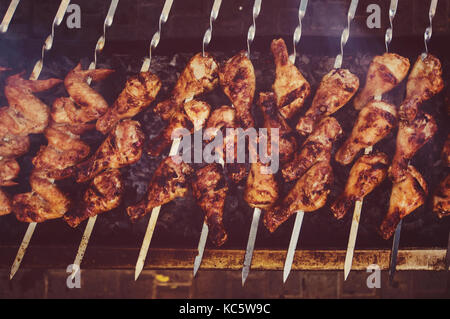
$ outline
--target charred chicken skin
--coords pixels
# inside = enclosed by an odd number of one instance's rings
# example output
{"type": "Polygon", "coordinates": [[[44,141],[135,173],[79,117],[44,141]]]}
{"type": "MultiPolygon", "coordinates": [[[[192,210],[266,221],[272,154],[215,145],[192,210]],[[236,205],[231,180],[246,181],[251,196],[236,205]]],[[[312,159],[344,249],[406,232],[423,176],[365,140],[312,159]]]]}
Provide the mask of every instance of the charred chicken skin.
{"type": "Polygon", "coordinates": [[[90,184],[83,197],[83,203],[78,207],[77,207],[73,213],[70,212],[64,215],[64,220],[72,227],[77,227],[80,223],[89,218],[118,207],[121,201],[123,193],[123,185],[120,172],[118,169],[112,169],[101,173],[94,178],[90,184]]]}
{"type": "Polygon", "coordinates": [[[133,222],[149,213],[154,207],[161,206],[179,197],[184,197],[188,191],[188,183],[193,170],[189,165],[183,162],[181,157],[177,155],[178,156],[169,156],[162,161],[156,170],[149,184],[147,195],[145,198],[135,205],[127,208],[127,214],[133,222]]]}
{"type": "Polygon", "coordinates": [[[280,204],[266,211],[264,218],[264,224],[269,231],[273,232],[293,214],[298,211],[311,212],[317,210],[325,205],[333,180],[333,173],[329,161],[323,161],[315,164],[298,180],[293,188],[283,200],[280,204]]]}
{"type": "Polygon", "coordinates": [[[421,113],[410,123],[404,121],[400,121],[396,142],[396,149],[392,164],[389,170],[389,175],[394,182],[398,182],[405,178],[408,165],[410,160],[420,148],[428,142],[434,135],[437,130],[437,124],[431,115],[425,113],[421,113]]]}
{"type": "Polygon", "coordinates": [[[406,58],[394,53],[386,53],[381,56],[375,56],[370,65],[367,73],[365,86],[354,99],[354,105],[355,109],[360,110],[369,102],[374,99],[374,97],[379,96],[391,90],[399,84],[406,76],[410,66],[410,61],[406,58]]]}
{"type": "Polygon", "coordinates": [[[332,143],[342,134],[342,128],[336,119],[332,117],[326,117],[319,122],[314,131],[306,140],[303,144],[301,150],[295,154],[294,159],[282,167],[282,175],[285,181],[289,182],[299,178],[310,168],[316,163],[324,161],[329,161],[331,156],[332,143]]]}
{"type": "Polygon", "coordinates": [[[311,106],[303,117],[301,117],[295,129],[303,136],[307,136],[313,131],[315,126],[321,119],[334,113],[342,107],[351,99],[358,89],[359,85],[359,78],[346,69],[333,69],[323,77],[314,97],[311,106]]]}
{"type": "Polygon", "coordinates": [[[257,162],[251,164],[251,168],[248,177],[244,195],[244,199],[250,207],[257,208],[266,209],[270,207],[275,203],[279,196],[279,186],[275,178],[274,172],[270,172],[270,168],[258,160],[257,162]]]}
{"type": "Polygon", "coordinates": [[[351,134],[337,152],[335,156],[336,161],[344,165],[350,164],[358,153],[364,148],[374,145],[388,135],[391,130],[397,125],[397,113],[396,108],[394,105],[381,101],[370,101],[360,112],[351,134]]]}
{"type": "Polygon", "coordinates": [[[439,218],[442,218],[450,215],[450,173],[445,178],[439,185],[435,191],[432,203],[433,203],[433,212],[436,213],[439,218]]]}
{"type": "Polygon", "coordinates": [[[425,101],[430,99],[442,90],[444,86],[441,63],[438,58],[428,53],[424,59],[420,55],[416,61],[408,78],[406,89],[406,98],[400,106],[399,113],[400,119],[410,122],[414,120],[418,112],[420,105],[425,101]]]}
{"type": "Polygon", "coordinates": [[[225,201],[227,195],[228,189],[223,172],[223,169],[220,164],[214,163],[215,164],[210,164],[198,170],[196,173],[192,183],[193,194],[196,199],[198,204],[206,215],[205,219],[209,229],[209,237],[214,245],[218,247],[222,245],[226,242],[228,236],[223,224],[223,213],[225,201]]]}
{"type": "Polygon", "coordinates": [[[383,153],[373,153],[371,154],[361,156],[355,163],[351,169],[344,191],[331,206],[331,209],[335,218],[339,219],[343,218],[349,209],[353,206],[356,201],[360,201],[371,192],[386,178],[389,161],[387,155],[383,153]]]}
{"type": "Polygon", "coordinates": [[[272,40],[271,49],[274,59],[276,68],[275,75],[275,81],[272,88],[276,96],[276,102],[280,113],[285,119],[290,118],[298,112],[303,105],[305,100],[310,95],[310,85],[297,68],[289,59],[286,45],[283,39],[272,40]]]}
{"type": "Polygon", "coordinates": [[[213,90],[218,84],[218,71],[219,67],[213,57],[206,52],[204,57],[201,52],[192,57],[188,64],[178,79],[169,99],[159,103],[154,110],[165,120],[169,120],[173,114],[181,110],[184,102],[202,94],[213,90]]]}
{"type": "Polygon", "coordinates": [[[392,236],[400,220],[424,204],[428,193],[427,184],[421,175],[413,166],[409,165],[402,180],[393,184],[388,211],[380,227],[380,235],[386,240],[392,236]]]}
{"type": "Polygon", "coordinates": [[[252,63],[244,51],[242,51],[226,61],[224,65],[222,65],[219,72],[220,84],[224,92],[228,97],[236,110],[238,125],[243,128],[246,129],[250,127],[254,127],[254,121],[251,112],[252,104],[254,96],[256,84],[254,69],[252,63]]]}
{"type": "Polygon", "coordinates": [[[93,156],[86,161],[77,165],[77,182],[83,182],[91,179],[104,170],[111,168],[120,168],[135,163],[141,158],[143,150],[144,134],[141,129],[139,122],[127,119],[125,119],[117,124],[97,150],[93,156]]]}
{"type": "Polygon", "coordinates": [[[119,120],[126,118],[131,118],[149,106],[155,99],[161,87],[161,82],[158,77],[150,72],[142,72],[129,78],[126,83],[124,88],[111,108],[108,108],[105,114],[98,119],[96,123],[96,129],[105,135],[112,130],[119,120]]]}

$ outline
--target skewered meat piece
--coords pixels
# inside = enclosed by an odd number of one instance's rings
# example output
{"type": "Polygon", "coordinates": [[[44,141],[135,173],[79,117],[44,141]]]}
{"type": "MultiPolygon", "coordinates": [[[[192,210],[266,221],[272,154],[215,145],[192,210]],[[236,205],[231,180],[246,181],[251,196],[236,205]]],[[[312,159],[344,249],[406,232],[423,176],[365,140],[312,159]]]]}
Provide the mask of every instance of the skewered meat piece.
{"type": "Polygon", "coordinates": [[[12,180],[16,178],[18,175],[20,169],[19,165],[15,159],[9,158],[5,158],[7,159],[0,159],[0,186],[12,186],[18,184],[14,182],[12,180]]]}
{"type": "Polygon", "coordinates": [[[370,65],[367,73],[365,86],[354,99],[354,105],[355,109],[360,110],[376,96],[380,96],[396,87],[406,76],[410,66],[410,61],[406,58],[394,53],[386,53],[381,56],[375,56],[370,65]]]}
{"type": "Polygon", "coordinates": [[[360,112],[358,118],[354,126],[351,134],[337,152],[335,156],[336,161],[344,165],[350,164],[358,153],[364,148],[374,145],[385,137],[394,127],[397,123],[397,113],[396,108],[394,105],[381,101],[370,101],[360,112]]]}
{"type": "Polygon", "coordinates": [[[342,134],[342,129],[338,121],[332,117],[326,117],[319,122],[314,131],[306,140],[303,144],[300,152],[296,153],[293,160],[282,167],[282,175],[285,181],[289,182],[299,178],[311,167],[316,163],[323,161],[329,161],[331,156],[332,143],[342,134]]]}
{"type": "Polygon", "coordinates": [[[321,119],[334,113],[342,107],[351,99],[358,89],[359,85],[359,78],[346,69],[333,69],[323,77],[314,97],[311,106],[303,117],[301,117],[296,127],[296,129],[301,135],[306,136],[313,132],[315,126],[321,119]]]}
{"type": "Polygon", "coordinates": [[[9,134],[0,139],[0,157],[18,157],[26,153],[30,146],[30,141],[28,136],[17,136],[9,134]]]}
{"type": "Polygon", "coordinates": [[[0,216],[6,215],[12,212],[10,211],[12,210],[10,201],[7,195],[0,189],[0,216]]]}
{"type": "Polygon", "coordinates": [[[286,45],[283,39],[272,40],[271,46],[271,50],[274,57],[276,67],[275,76],[275,81],[272,88],[276,96],[276,102],[280,113],[285,119],[290,118],[297,113],[299,109],[303,106],[305,99],[310,95],[310,85],[297,68],[289,59],[286,45]]]}
{"type": "Polygon", "coordinates": [[[160,156],[173,142],[172,136],[183,136],[181,129],[188,130],[191,134],[195,130],[201,129],[209,116],[211,107],[205,102],[194,100],[192,100],[183,104],[184,111],[182,110],[173,114],[166,128],[163,129],[160,134],[153,138],[149,143],[148,154],[151,156],[160,156]]]}
{"type": "Polygon", "coordinates": [[[295,185],[281,203],[267,211],[264,216],[264,224],[269,231],[273,232],[293,214],[298,211],[310,212],[315,211],[324,206],[325,204],[333,182],[333,172],[328,160],[317,163],[313,166],[297,181],[295,185]]]}
{"type": "Polygon", "coordinates": [[[155,172],[149,184],[147,196],[145,198],[135,205],[127,208],[127,214],[133,222],[150,212],[154,207],[161,206],[179,197],[184,197],[188,191],[188,181],[190,176],[193,172],[193,169],[187,164],[183,162],[181,156],[175,155],[177,156],[170,156],[162,160],[155,172]]]}
{"type": "Polygon", "coordinates": [[[245,201],[251,206],[249,207],[265,209],[271,207],[275,203],[279,196],[279,187],[277,181],[276,181],[274,172],[271,172],[269,167],[258,160],[257,162],[251,164],[251,168],[248,177],[244,197],[245,201]]]}
{"type": "Polygon", "coordinates": [[[425,203],[426,197],[428,193],[427,185],[422,176],[413,166],[409,165],[406,172],[405,171],[404,179],[396,183],[394,182],[391,194],[388,212],[381,224],[380,229],[380,235],[386,240],[392,236],[400,220],[411,213],[425,203]]]}
{"type": "Polygon", "coordinates": [[[169,120],[173,114],[181,110],[184,102],[204,93],[211,91],[218,86],[218,65],[212,56],[206,52],[204,57],[201,52],[191,58],[186,67],[178,79],[169,99],[162,102],[158,103],[154,110],[165,120],[169,120]]]}
{"type": "Polygon", "coordinates": [[[224,92],[228,97],[236,110],[238,125],[244,129],[251,127],[254,127],[254,121],[251,113],[251,109],[255,91],[256,83],[255,75],[253,66],[245,51],[242,51],[237,54],[225,62],[225,64],[221,66],[219,73],[220,83],[224,92]]]}
{"type": "Polygon", "coordinates": [[[291,159],[297,147],[297,143],[291,128],[288,125],[283,117],[278,112],[276,101],[275,94],[271,92],[261,92],[259,96],[259,102],[258,104],[263,113],[264,121],[264,127],[268,129],[268,149],[271,149],[270,140],[271,142],[271,134],[270,129],[275,128],[279,128],[279,140],[278,145],[272,146],[278,151],[281,164],[282,163],[286,163],[291,159]]]}
{"type": "Polygon", "coordinates": [[[119,122],[100,146],[92,157],[86,161],[77,165],[77,182],[84,182],[94,177],[104,170],[110,168],[120,168],[135,163],[141,158],[144,139],[144,135],[141,129],[140,123],[136,121],[126,119],[119,122]]]}
{"type": "Polygon", "coordinates": [[[442,218],[450,215],[450,174],[448,174],[444,180],[440,183],[434,194],[433,201],[433,212],[436,213],[439,218],[442,218]]]}
{"type": "Polygon", "coordinates": [[[431,115],[425,113],[420,113],[411,123],[400,121],[396,142],[396,151],[390,168],[389,169],[389,175],[395,183],[402,180],[405,176],[410,159],[414,156],[417,151],[433,137],[437,129],[437,124],[431,115]]]}
{"type": "Polygon", "coordinates": [[[161,82],[157,75],[150,72],[142,72],[131,77],[127,80],[124,88],[111,108],[108,109],[104,115],[97,120],[96,125],[96,129],[105,135],[112,130],[119,120],[126,118],[131,118],[149,106],[155,99],[161,87],[161,82]]]}
{"type": "Polygon", "coordinates": [[[408,78],[406,89],[406,97],[402,104],[400,105],[399,112],[400,119],[405,120],[409,122],[413,121],[417,114],[420,106],[423,102],[430,99],[442,90],[444,86],[441,63],[438,58],[428,53],[424,59],[420,55],[416,61],[408,78]]]}
{"type": "Polygon", "coordinates": [[[335,218],[339,219],[343,218],[349,209],[353,206],[356,201],[360,201],[371,192],[386,178],[389,160],[387,154],[379,152],[381,153],[374,153],[361,156],[355,163],[351,169],[344,191],[331,206],[331,209],[335,218]]]}
{"type": "Polygon", "coordinates": [[[226,196],[228,191],[228,187],[226,183],[222,168],[220,164],[214,163],[206,166],[198,170],[195,175],[194,179],[192,183],[193,194],[197,201],[197,203],[201,208],[205,214],[205,220],[209,229],[209,237],[214,245],[218,247],[222,245],[226,242],[228,236],[223,224],[223,213],[226,196]]]}
{"type": "Polygon", "coordinates": [[[80,223],[89,218],[118,207],[121,201],[123,193],[123,187],[121,175],[119,169],[112,169],[101,173],[94,178],[90,184],[83,197],[83,203],[72,212],[70,212],[64,215],[64,220],[72,227],[77,227],[80,223]]]}

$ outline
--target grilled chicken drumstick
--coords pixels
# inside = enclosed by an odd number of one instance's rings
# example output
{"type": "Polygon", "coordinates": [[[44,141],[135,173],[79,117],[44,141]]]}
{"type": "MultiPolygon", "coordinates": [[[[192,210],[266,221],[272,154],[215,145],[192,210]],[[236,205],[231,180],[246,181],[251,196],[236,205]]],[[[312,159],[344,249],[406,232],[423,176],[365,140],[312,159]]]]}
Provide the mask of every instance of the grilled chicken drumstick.
{"type": "Polygon", "coordinates": [[[413,166],[409,165],[402,180],[398,182],[394,182],[391,194],[388,212],[381,224],[380,229],[380,233],[383,238],[387,240],[392,236],[400,220],[411,213],[425,203],[428,192],[427,184],[421,175],[413,166]]]}
{"type": "Polygon", "coordinates": [[[315,164],[298,180],[293,188],[283,200],[280,204],[266,211],[264,218],[264,224],[269,231],[273,232],[293,214],[299,211],[310,212],[315,211],[324,206],[331,188],[333,177],[332,169],[328,161],[322,161],[315,164]]]}
{"type": "Polygon", "coordinates": [[[316,163],[323,161],[329,161],[331,156],[332,143],[342,134],[342,128],[336,119],[332,117],[324,117],[317,125],[314,131],[306,140],[303,144],[301,150],[295,154],[294,159],[282,167],[282,175],[285,181],[289,182],[299,178],[311,167],[316,163]]]}
{"type": "Polygon", "coordinates": [[[212,163],[198,170],[195,174],[192,184],[193,194],[197,201],[197,203],[206,214],[205,219],[209,229],[209,237],[213,243],[218,247],[222,245],[226,242],[228,236],[223,224],[223,213],[225,201],[228,190],[222,166],[216,163],[212,163]]]}
{"type": "Polygon", "coordinates": [[[333,69],[323,77],[314,97],[311,106],[303,117],[301,117],[295,129],[303,136],[307,136],[313,131],[315,126],[321,119],[334,113],[342,107],[351,99],[358,89],[359,85],[359,78],[346,69],[333,69]]]}
{"type": "Polygon", "coordinates": [[[400,119],[410,122],[414,120],[418,112],[420,105],[425,101],[431,98],[442,90],[444,86],[444,83],[442,77],[442,72],[441,63],[439,59],[428,53],[424,59],[420,55],[416,61],[408,78],[406,89],[406,97],[400,106],[399,111],[400,119]]]}
{"type": "Polygon", "coordinates": [[[251,164],[251,168],[247,179],[246,190],[245,188],[244,198],[250,207],[257,208],[266,209],[270,207],[275,203],[279,196],[279,187],[275,178],[275,174],[271,172],[269,167],[258,160],[257,162],[251,164]]]}
{"type": "Polygon", "coordinates": [[[131,118],[149,106],[155,99],[161,87],[161,82],[158,77],[150,72],[142,72],[129,78],[126,82],[125,87],[120,94],[111,108],[108,109],[105,114],[98,119],[96,123],[96,129],[105,135],[112,130],[119,120],[126,118],[131,118]]]}
{"type": "Polygon", "coordinates": [[[361,201],[366,196],[386,178],[389,160],[387,154],[379,152],[361,156],[355,163],[351,169],[344,191],[331,206],[331,209],[335,218],[339,219],[343,218],[349,209],[353,206],[356,201],[361,201]]]}
{"type": "Polygon", "coordinates": [[[206,52],[204,57],[201,52],[191,58],[186,67],[178,79],[169,99],[162,102],[158,103],[154,110],[165,120],[169,120],[173,114],[181,110],[184,102],[204,93],[211,91],[218,86],[218,65],[211,55],[206,52]]]}
{"type": "Polygon", "coordinates": [[[376,96],[380,96],[396,87],[406,76],[410,66],[410,63],[408,59],[394,53],[386,53],[381,56],[375,56],[370,65],[367,73],[365,86],[354,99],[354,105],[355,109],[360,110],[376,96]]]}
{"type": "Polygon", "coordinates": [[[274,57],[276,67],[275,76],[275,81],[272,88],[276,96],[276,102],[280,113],[285,119],[290,118],[298,112],[303,105],[305,100],[310,95],[310,85],[303,76],[301,72],[297,68],[289,59],[286,45],[283,39],[272,40],[271,46],[271,50],[274,57]]]}
{"type": "Polygon", "coordinates": [[[127,213],[131,220],[131,221],[135,221],[141,217],[152,211],[153,207],[161,206],[173,200],[178,197],[184,197],[188,190],[188,183],[190,175],[193,173],[193,169],[187,164],[183,162],[181,156],[175,155],[177,156],[170,156],[162,160],[155,172],[149,184],[147,196],[137,204],[127,208],[127,213]]]}
{"type": "Polygon", "coordinates": [[[370,101],[359,113],[358,118],[352,130],[351,134],[337,152],[335,156],[336,161],[344,165],[350,164],[358,153],[363,149],[372,146],[385,137],[397,124],[397,113],[396,108],[394,105],[381,101],[370,101]]]}

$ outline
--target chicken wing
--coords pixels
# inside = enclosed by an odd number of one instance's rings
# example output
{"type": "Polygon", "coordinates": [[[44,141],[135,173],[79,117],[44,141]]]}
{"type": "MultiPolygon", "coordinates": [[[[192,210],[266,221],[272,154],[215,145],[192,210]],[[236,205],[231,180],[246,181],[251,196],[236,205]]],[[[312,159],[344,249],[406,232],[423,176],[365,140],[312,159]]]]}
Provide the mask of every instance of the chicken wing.
{"type": "Polygon", "coordinates": [[[221,66],[219,74],[220,84],[224,92],[228,97],[236,110],[238,125],[244,129],[251,127],[254,127],[254,121],[251,112],[252,104],[254,96],[256,84],[254,69],[251,60],[247,57],[246,52],[242,51],[237,54],[225,62],[225,64],[221,66]]]}
{"type": "Polygon", "coordinates": [[[282,38],[272,41],[271,46],[271,50],[274,57],[276,67],[275,76],[275,81],[272,88],[276,96],[276,102],[280,113],[285,119],[290,118],[298,112],[303,105],[305,100],[310,95],[310,85],[297,68],[292,62],[290,62],[285,42],[282,38]]]}
{"type": "Polygon", "coordinates": [[[374,145],[385,137],[397,124],[397,113],[396,108],[394,105],[381,101],[370,101],[360,112],[351,134],[337,152],[335,156],[335,160],[343,165],[347,165],[351,163],[357,154],[364,148],[374,145]]]}
{"type": "Polygon", "coordinates": [[[0,186],[10,186],[15,185],[17,184],[11,180],[15,179],[17,177],[20,169],[19,165],[15,159],[9,158],[5,158],[7,159],[0,159],[0,186]]]}
{"type": "Polygon", "coordinates": [[[209,237],[214,245],[218,247],[222,245],[226,242],[228,236],[223,224],[223,213],[225,201],[227,195],[228,189],[221,165],[216,163],[212,163],[198,170],[196,173],[192,183],[193,194],[197,201],[197,203],[201,208],[205,214],[205,220],[209,229],[209,237]]]}
{"type": "Polygon", "coordinates": [[[405,176],[408,166],[409,161],[421,147],[429,141],[434,135],[437,130],[437,124],[431,115],[425,113],[421,113],[410,123],[404,121],[400,121],[396,142],[396,149],[392,164],[389,170],[389,175],[395,183],[401,181],[405,176]]]}
{"type": "Polygon", "coordinates": [[[184,102],[204,93],[211,91],[218,86],[218,65],[212,56],[207,53],[203,56],[202,53],[198,53],[191,58],[186,67],[178,79],[169,99],[162,102],[158,103],[154,110],[165,120],[169,120],[173,114],[181,110],[184,102]]]}
{"type": "Polygon", "coordinates": [[[436,213],[439,218],[442,218],[450,215],[450,173],[445,178],[439,185],[434,194],[433,201],[433,212],[436,213]]]}
{"type": "Polygon", "coordinates": [[[121,175],[119,169],[112,169],[101,173],[94,178],[84,194],[82,204],[74,210],[64,215],[64,220],[72,227],[77,227],[80,223],[89,218],[116,208],[120,205],[123,193],[123,185],[121,175]]]}
{"type": "Polygon", "coordinates": [[[244,200],[248,203],[250,207],[265,209],[271,207],[275,203],[279,196],[279,186],[275,178],[275,174],[271,172],[269,167],[258,160],[257,162],[251,164],[251,168],[247,180],[244,196],[244,200]]]}
{"type": "Polygon", "coordinates": [[[430,99],[442,90],[444,86],[441,63],[438,58],[428,53],[424,59],[420,55],[416,61],[408,78],[406,89],[406,97],[400,106],[399,111],[400,119],[405,120],[409,122],[413,121],[417,114],[420,106],[423,102],[430,99]]]}
{"type": "Polygon", "coordinates": [[[383,220],[380,229],[381,236],[386,240],[392,236],[400,220],[411,213],[425,203],[428,192],[427,184],[421,175],[413,166],[409,165],[406,170],[404,179],[398,182],[393,184],[390,200],[389,208],[387,214],[383,220]]]}
{"type": "Polygon", "coordinates": [[[264,224],[269,231],[273,232],[294,213],[298,211],[311,212],[317,210],[325,205],[329,193],[333,182],[333,172],[328,160],[317,163],[313,166],[298,180],[293,188],[283,200],[280,204],[266,211],[264,218],[264,224]]]}
{"type": "Polygon", "coordinates": [[[134,163],[141,159],[144,139],[144,135],[139,122],[127,119],[124,119],[115,126],[114,130],[111,131],[108,136],[100,146],[92,157],[86,161],[77,165],[77,182],[83,182],[93,178],[102,171],[109,168],[120,168],[134,163]]]}
{"type": "Polygon", "coordinates": [[[289,182],[299,178],[310,168],[316,163],[324,161],[329,161],[331,156],[332,143],[342,134],[342,129],[338,121],[332,117],[325,117],[319,122],[314,131],[306,140],[303,144],[301,150],[295,154],[294,159],[290,162],[284,165],[282,169],[282,175],[285,181],[289,182]]]}
{"type": "Polygon", "coordinates": [[[349,209],[353,206],[356,201],[360,201],[371,192],[386,178],[389,160],[387,154],[379,152],[361,156],[355,163],[351,169],[344,191],[331,206],[331,209],[335,218],[339,219],[343,218],[349,209]]]}
{"type": "Polygon", "coordinates": [[[301,117],[295,129],[302,135],[306,136],[313,132],[315,126],[322,118],[330,115],[336,112],[348,102],[356,92],[359,86],[359,78],[346,69],[334,69],[323,77],[314,97],[311,106],[303,117],[301,117]]]}
{"type": "Polygon", "coordinates": [[[360,110],[376,96],[380,96],[396,87],[406,76],[410,66],[410,61],[406,58],[394,53],[386,53],[381,56],[375,56],[370,65],[367,73],[365,86],[354,99],[354,105],[355,109],[360,110]]]}
{"type": "Polygon", "coordinates": [[[193,169],[187,164],[183,162],[181,157],[177,155],[178,156],[169,156],[162,161],[156,170],[149,184],[147,196],[145,198],[135,205],[127,208],[127,214],[133,222],[150,212],[154,207],[161,206],[179,197],[184,197],[188,191],[188,184],[190,176],[193,172],[193,169]]]}
{"type": "Polygon", "coordinates": [[[29,149],[30,145],[30,141],[28,136],[17,136],[8,134],[0,138],[0,157],[18,157],[26,153],[29,149]]]}
{"type": "Polygon", "coordinates": [[[161,82],[158,77],[150,72],[142,72],[129,78],[126,83],[124,88],[111,108],[108,108],[105,114],[98,119],[96,123],[96,129],[105,135],[112,130],[119,120],[126,118],[131,118],[149,106],[155,99],[161,87],[161,82]]]}

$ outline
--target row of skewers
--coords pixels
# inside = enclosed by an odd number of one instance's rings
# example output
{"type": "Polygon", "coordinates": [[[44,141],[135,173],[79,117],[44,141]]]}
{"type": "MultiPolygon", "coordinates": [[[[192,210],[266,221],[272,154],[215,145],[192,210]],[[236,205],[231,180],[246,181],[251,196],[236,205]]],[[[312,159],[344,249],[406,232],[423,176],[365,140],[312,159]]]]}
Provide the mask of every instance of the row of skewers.
{"type": "MultiPolygon", "coordinates": [[[[50,89],[63,81],[57,79],[25,80],[19,75],[10,76],[6,82],[5,93],[9,106],[0,109],[1,163],[0,186],[13,185],[19,169],[15,158],[24,154],[29,148],[28,134],[43,132],[48,141],[33,159],[34,168],[30,177],[31,192],[14,196],[11,200],[0,190],[0,214],[14,212],[18,220],[33,223],[61,217],[74,228],[84,220],[117,207],[122,199],[124,190],[119,168],[138,162],[145,151],[151,156],[161,156],[172,143],[172,134],[181,127],[192,133],[203,128],[213,128],[216,132],[230,128],[249,128],[257,126],[251,112],[256,89],[254,68],[246,52],[241,52],[220,65],[210,54],[203,52],[192,57],[173,88],[170,98],[157,104],[153,110],[168,123],[159,136],[149,142],[145,150],[144,135],[139,123],[130,119],[151,105],[161,88],[161,80],[148,70],[129,78],[113,106],[109,107],[103,97],[87,84],[87,80],[101,81],[114,71],[105,69],[83,70],[79,64],[63,80],[69,97],[56,98],[51,110],[34,96],[34,92],[50,89]],[[83,198],[83,203],[75,208],[71,200],[56,186],[55,181],[72,177],[79,183],[90,182],[83,198]],[[232,104],[213,109],[200,97],[220,86],[232,104]],[[90,156],[90,147],[80,139],[80,135],[94,128],[107,136],[100,147],[90,156]]],[[[252,207],[264,210],[264,224],[272,233],[295,212],[314,212],[325,205],[333,183],[333,172],[330,164],[333,143],[343,134],[340,124],[332,115],[349,102],[359,90],[359,79],[347,69],[337,67],[323,77],[310,107],[293,130],[287,123],[302,107],[311,90],[309,83],[290,59],[284,40],[272,40],[271,48],[276,68],[275,81],[270,92],[260,92],[257,104],[264,116],[263,128],[279,128],[278,148],[282,167],[280,174],[263,174],[264,163],[258,160],[247,172],[246,164],[225,162],[227,149],[218,149],[221,159],[218,163],[208,164],[196,171],[173,152],[160,163],[149,184],[147,196],[125,211],[133,222],[163,205],[187,194],[190,184],[196,201],[204,213],[210,240],[216,246],[222,246],[228,238],[223,222],[223,210],[227,194],[234,185],[246,181],[245,201],[252,207]],[[280,192],[280,176],[287,182],[296,182],[288,195],[280,192]],[[295,137],[295,131],[306,140],[300,145],[295,137]]],[[[398,110],[394,105],[375,99],[396,86],[405,79],[410,67],[409,60],[394,53],[387,53],[374,58],[369,68],[364,87],[353,100],[354,107],[360,112],[351,134],[334,156],[335,161],[343,165],[353,164],[344,192],[331,206],[335,218],[341,219],[355,202],[364,198],[389,175],[393,183],[389,210],[380,227],[380,233],[385,240],[391,237],[399,221],[424,203],[428,190],[425,180],[409,162],[416,152],[432,138],[437,129],[434,118],[420,110],[420,105],[441,91],[443,84],[440,60],[430,54],[418,57],[408,78],[406,97],[398,110]],[[380,152],[371,152],[354,161],[363,148],[371,147],[388,135],[398,125],[396,152],[389,166],[389,156],[380,152]]],[[[449,214],[449,179],[448,175],[434,196],[434,210],[440,218],[449,214]]],[[[442,152],[448,166],[450,142],[449,138],[442,152]]]]}

